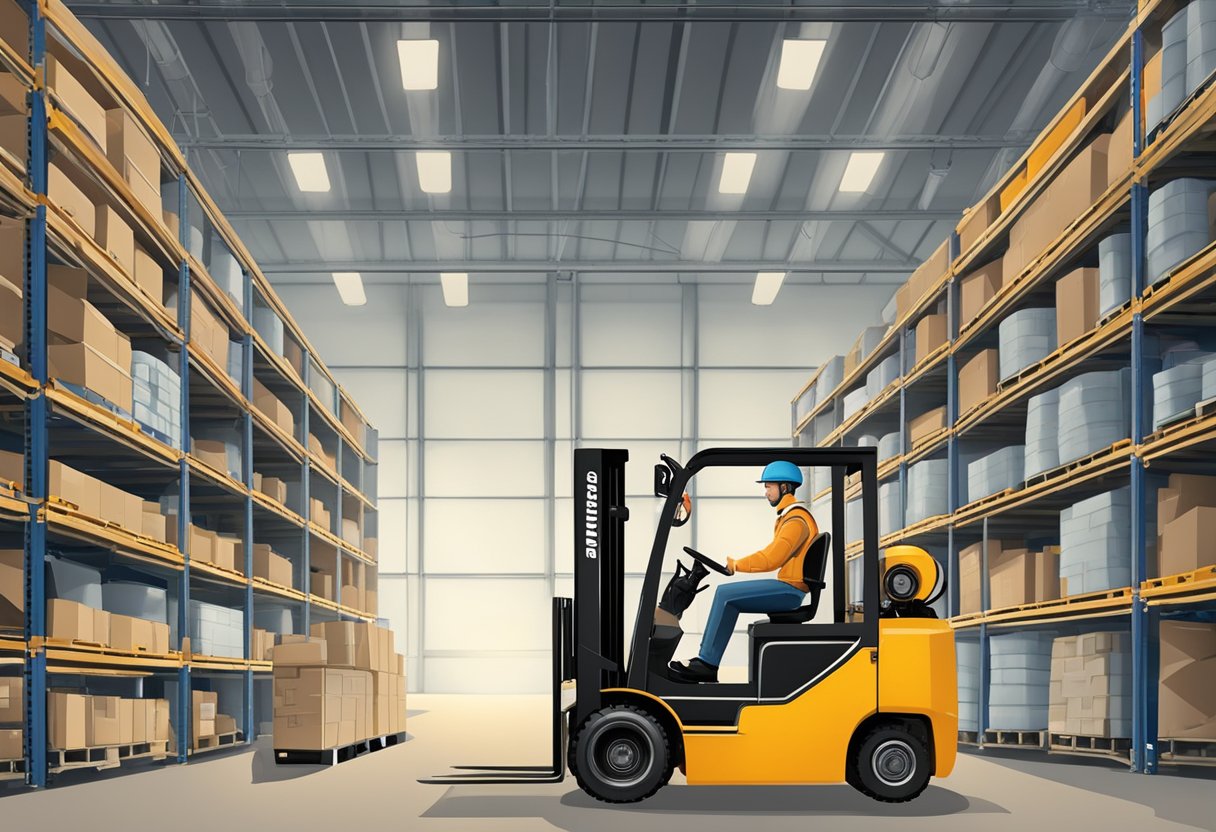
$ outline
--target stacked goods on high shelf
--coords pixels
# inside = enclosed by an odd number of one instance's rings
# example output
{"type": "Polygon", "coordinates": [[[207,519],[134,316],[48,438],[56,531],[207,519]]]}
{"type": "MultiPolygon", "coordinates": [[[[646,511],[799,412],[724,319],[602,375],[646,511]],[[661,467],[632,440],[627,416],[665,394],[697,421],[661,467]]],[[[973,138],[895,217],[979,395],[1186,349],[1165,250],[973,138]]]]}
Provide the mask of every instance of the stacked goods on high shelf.
{"type": "Polygon", "coordinates": [[[0,360],[16,363],[17,346],[23,343],[23,298],[24,244],[25,228],[23,223],[0,216],[0,360]]]}
{"type": "Polygon", "coordinates": [[[1216,563],[1216,555],[1210,548],[1212,539],[1216,539],[1216,477],[1179,474],[1170,474],[1167,487],[1159,488],[1156,495],[1157,563],[1154,574],[1164,577],[1187,574],[1216,563]]]}
{"type": "Polygon", "coordinates": [[[79,471],[56,460],[49,460],[48,492],[52,497],[70,505],[73,510],[87,517],[101,519],[110,524],[121,527],[132,534],[160,542],[175,544],[176,524],[167,522],[160,504],[142,499],[110,484],[79,471]]]}
{"type": "Polygon", "coordinates": [[[1065,597],[1127,587],[1131,585],[1131,562],[1130,491],[1124,487],[1080,501],[1062,510],[1060,514],[1060,552],[1059,567],[1061,595],[1065,597]]]}
{"type": "MultiPolygon", "coordinates": [[[[1019,606],[1053,600],[1059,597],[1059,565],[1060,551],[1058,547],[1029,548],[1020,541],[989,539],[987,543],[987,557],[990,603],[992,609],[1019,606]]],[[[966,615],[983,611],[982,592],[984,543],[975,543],[959,551],[959,614],[966,615]]]]}
{"type": "Polygon", "coordinates": [[[47,601],[47,637],[67,642],[79,642],[125,651],[163,655],[170,652],[170,630],[167,623],[166,593],[163,589],[120,582],[103,583],[100,570],[60,558],[47,559],[50,589],[55,595],[47,601]]]}
{"type": "Polygon", "coordinates": [[[24,550],[0,549],[0,630],[20,631],[24,625],[24,550]]]}
{"type": "Polygon", "coordinates": [[[149,352],[136,349],[132,351],[133,400],[133,416],[144,428],[153,430],[161,440],[175,448],[179,448],[182,434],[181,407],[181,378],[170,362],[149,352]]]}
{"type": "Polygon", "coordinates": [[[406,730],[404,657],[394,652],[393,632],[373,625],[350,622],[330,622],[312,625],[312,636],[284,636],[271,655],[274,663],[274,746],[276,750],[322,751],[352,745],[371,738],[398,734],[406,730]]]}

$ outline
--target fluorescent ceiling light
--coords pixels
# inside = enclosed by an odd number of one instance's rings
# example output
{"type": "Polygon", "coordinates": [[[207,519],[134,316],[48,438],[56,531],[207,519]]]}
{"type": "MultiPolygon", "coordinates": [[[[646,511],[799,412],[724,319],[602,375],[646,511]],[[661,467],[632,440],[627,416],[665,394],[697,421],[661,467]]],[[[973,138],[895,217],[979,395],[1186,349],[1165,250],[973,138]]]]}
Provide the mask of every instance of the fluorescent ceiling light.
{"type": "Polygon", "coordinates": [[[398,40],[397,47],[403,88],[408,91],[425,90],[436,90],[438,85],[438,58],[439,46],[437,40],[398,40]]]}
{"type": "Polygon", "coordinates": [[[451,154],[447,151],[424,151],[415,153],[420,187],[426,193],[444,194],[450,192],[452,187],[451,170],[451,154]]]}
{"type": "Polygon", "coordinates": [[[299,189],[304,192],[330,192],[331,186],[323,154],[319,152],[288,152],[288,160],[299,189]]]}
{"type": "Polygon", "coordinates": [[[866,191],[874,180],[879,167],[885,156],[885,152],[852,152],[839,187],[839,191],[847,193],[861,193],[866,191]]]}
{"type": "Polygon", "coordinates": [[[468,278],[467,273],[442,273],[440,274],[445,303],[451,307],[463,307],[468,305],[468,278]]]}
{"type": "Polygon", "coordinates": [[[783,41],[776,85],[781,89],[798,90],[810,90],[817,73],[826,44],[825,40],[806,40],[788,39],[783,41]]]}
{"type": "Polygon", "coordinates": [[[752,299],[752,303],[756,305],[771,305],[774,301],[786,276],[787,272],[757,272],[752,299]]]}
{"type": "Polygon", "coordinates": [[[348,306],[360,306],[366,304],[366,297],[360,273],[356,272],[335,272],[332,276],[342,301],[348,306]]]}
{"type": "Polygon", "coordinates": [[[756,154],[748,152],[727,152],[724,156],[718,189],[721,194],[746,194],[756,159],[756,154]]]}

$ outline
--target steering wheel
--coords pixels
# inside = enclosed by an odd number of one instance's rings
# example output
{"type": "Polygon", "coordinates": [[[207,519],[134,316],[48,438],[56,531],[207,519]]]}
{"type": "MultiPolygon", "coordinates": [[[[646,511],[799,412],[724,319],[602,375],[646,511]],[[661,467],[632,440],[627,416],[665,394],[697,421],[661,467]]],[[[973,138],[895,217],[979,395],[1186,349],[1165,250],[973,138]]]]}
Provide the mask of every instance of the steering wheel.
{"type": "Polygon", "coordinates": [[[726,567],[703,554],[687,546],[682,548],[687,554],[711,569],[723,575],[729,576],[731,574],[726,567]]]}

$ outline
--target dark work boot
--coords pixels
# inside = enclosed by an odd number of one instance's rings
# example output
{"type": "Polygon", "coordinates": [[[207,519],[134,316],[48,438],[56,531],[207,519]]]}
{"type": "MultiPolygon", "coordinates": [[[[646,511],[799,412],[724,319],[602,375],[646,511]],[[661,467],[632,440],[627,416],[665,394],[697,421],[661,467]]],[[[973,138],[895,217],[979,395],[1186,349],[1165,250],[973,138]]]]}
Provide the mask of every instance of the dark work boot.
{"type": "Polygon", "coordinates": [[[694,683],[717,683],[718,667],[704,662],[698,657],[685,664],[672,661],[669,666],[670,676],[678,681],[694,683]]]}

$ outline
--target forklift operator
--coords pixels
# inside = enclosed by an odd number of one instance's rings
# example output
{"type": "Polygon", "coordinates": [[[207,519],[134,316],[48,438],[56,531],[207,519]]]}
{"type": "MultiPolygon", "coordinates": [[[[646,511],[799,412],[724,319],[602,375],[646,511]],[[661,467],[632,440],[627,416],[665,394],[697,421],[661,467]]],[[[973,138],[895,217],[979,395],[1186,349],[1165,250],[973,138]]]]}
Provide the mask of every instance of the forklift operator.
{"type": "Polygon", "coordinates": [[[763,573],[779,570],[776,579],[763,579],[717,585],[698,656],[687,663],[670,662],[671,678],[687,682],[716,682],[720,663],[740,612],[771,613],[796,610],[801,604],[809,588],[802,580],[804,559],[810,544],[819,530],[809,510],[795,499],[794,492],[803,482],[801,471],[792,462],[778,461],[765,466],[759,482],[764,484],[766,498],[777,511],[774,539],[766,548],[738,559],[727,557],[726,566],[729,572],[763,573]]]}

